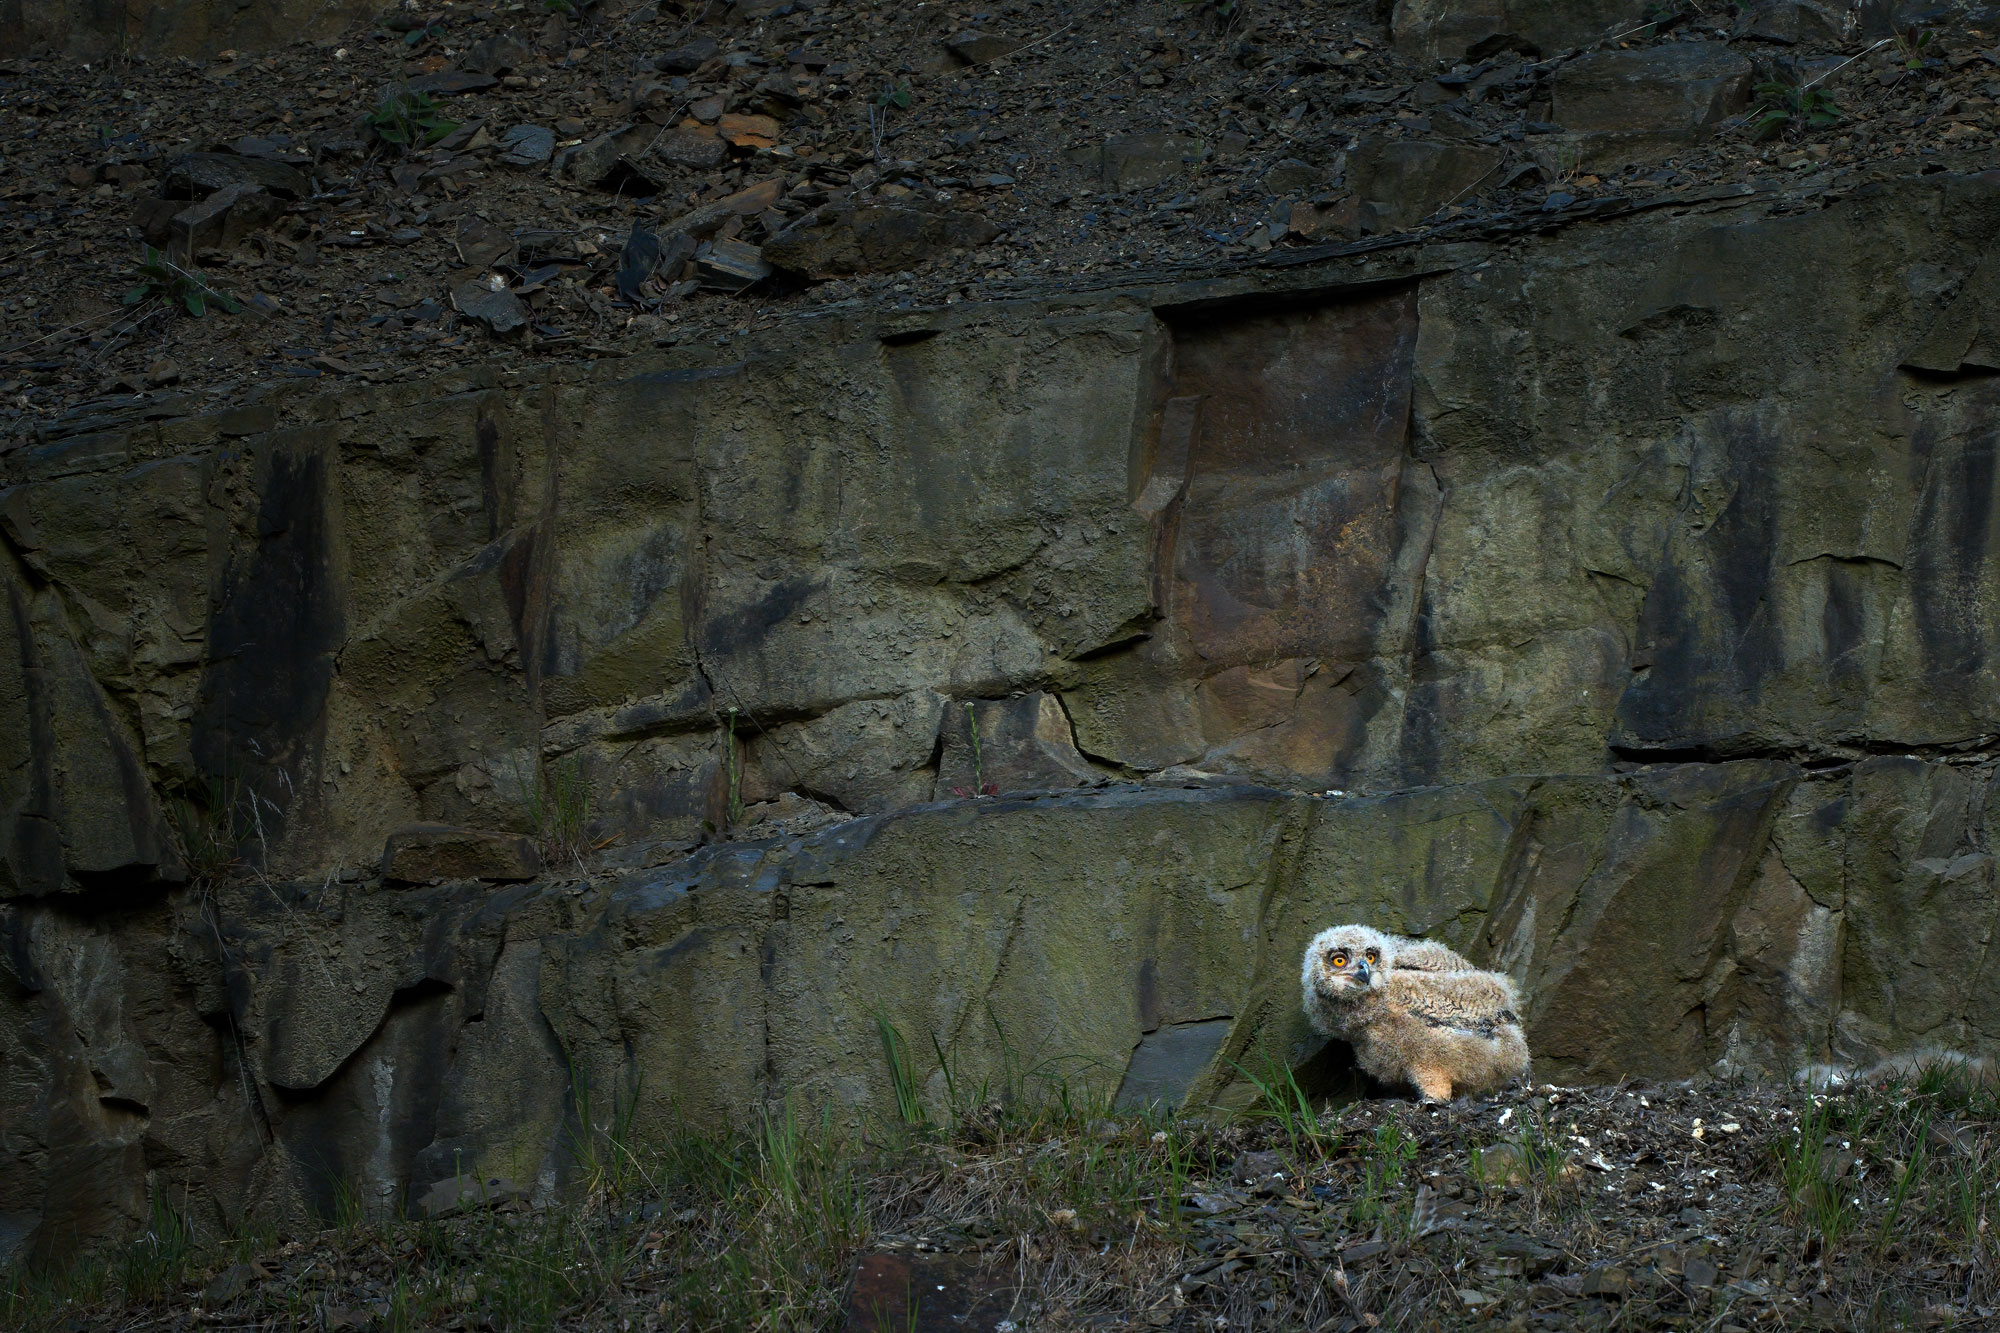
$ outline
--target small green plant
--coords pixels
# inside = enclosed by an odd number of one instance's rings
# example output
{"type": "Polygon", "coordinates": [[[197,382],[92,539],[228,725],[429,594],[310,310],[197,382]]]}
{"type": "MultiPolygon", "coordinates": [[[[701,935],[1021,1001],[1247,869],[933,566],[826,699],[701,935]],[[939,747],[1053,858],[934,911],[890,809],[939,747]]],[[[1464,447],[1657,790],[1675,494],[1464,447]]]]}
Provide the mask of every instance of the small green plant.
{"type": "Polygon", "coordinates": [[[237,782],[209,775],[200,784],[185,787],[169,796],[167,810],[172,836],[194,883],[209,887],[221,882],[242,863],[239,851],[254,829],[254,812],[248,804],[256,799],[237,782]]]}
{"type": "Polygon", "coordinates": [[[1261,1051],[1262,1077],[1232,1060],[1231,1064],[1258,1092],[1258,1101],[1248,1114],[1275,1120],[1284,1131],[1294,1154],[1302,1156],[1309,1152],[1316,1156],[1324,1156],[1324,1141],[1332,1137],[1330,1129],[1324,1126],[1308,1095],[1299,1083],[1291,1066],[1267,1051],[1261,1051]]]}
{"type": "Polygon", "coordinates": [[[1523,1183],[1537,1205],[1559,1211],[1579,1201],[1576,1178],[1577,1170],[1570,1163],[1568,1154],[1548,1129],[1540,1114],[1534,1114],[1523,1123],[1514,1143],[1518,1155],[1523,1183]]]}
{"type": "Polygon", "coordinates": [[[340,1177],[332,1182],[333,1225],[336,1232],[344,1237],[354,1237],[368,1224],[367,1208],[359,1187],[350,1178],[340,1177]]]}
{"type": "Polygon", "coordinates": [[[614,1096],[609,1118],[601,1126],[594,1115],[593,1096],[588,1074],[571,1060],[570,1071],[576,1126],[566,1131],[569,1152],[587,1195],[621,1198],[646,1179],[633,1145],[633,1127],[640,1101],[641,1077],[634,1076],[629,1096],[614,1096]]]}
{"type": "Polygon", "coordinates": [[[413,1333],[420,1327],[420,1323],[409,1279],[406,1274],[399,1273],[396,1277],[390,1296],[384,1323],[388,1333],[413,1333]]]}
{"type": "Polygon", "coordinates": [[[211,304],[230,314],[240,312],[240,304],[212,284],[197,268],[183,266],[155,247],[146,245],[140,261],[135,264],[133,274],[139,281],[124,295],[123,304],[135,306],[158,300],[169,307],[179,306],[196,319],[203,317],[211,304]]]}
{"type": "Polygon", "coordinates": [[[1567,1155],[1563,1149],[1549,1134],[1541,1117],[1537,1114],[1525,1120],[1516,1139],[1523,1168],[1529,1181],[1545,1185],[1553,1184],[1563,1179],[1568,1170],[1567,1155]]]}
{"type": "Polygon", "coordinates": [[[973,797],[997,795],[997,785],[986,782],[983,776],[983,751],[981,734],[974,705],[968,702],[965,707],[968,724],[973,761],[974,781],[970,789],[958,786],[953,787],[953,793],[962,799],[973,797]]]}
{"type": "Polygon", "coordinates": [[[885,82],[870,101],[867,110],[872,143],[872,155],[879,167],[881,159],[881,148],[887,129],[891,111],[907,111],[912,104],[913,96],[908,81],[885,82]]]}
{"type": "Polygon", "coordinates": [[[1651,36],[1667,31],[1688,19],[1695,10],[1689,0],[1650,0],[1641,11],[1641,22],[1646,25],[1640,35],[1651,36]]]}
{"type": "Polygon", "coordinates": [[[1941,1205],[1961,1240],[1965,1254],[1977,1259],[1984,1247],[1987,1224],[1985,1207],[1994,1187],[1984,1168],[1987,1164],[1982,1155],[1966,1154],[1955,1163],[1948,1193],[1941,1205]]]}
{"type": "Polygon", "coordinates": [[[172,1207],[162,1190],[155,1192],[147,1229],[119,1255],[118,1282],[127,1302],[145,1303],[173,1295],[188,1281],[198,1255],[195,1235],[186,1218],[172,1207]]]}
{"type": "Polygon", "coordinates": [[[384,99],[365,119],[366,126],[380,142],[396,146],[407,152],[429,146],[445,138],[458,128],[458,122],[447,119],[442,115],[434,99],[427,94],[402,88],[384,99]]]}
{"type": "Polygon", "coordinates": [[[1898,1234],[1898,1226],[1913,1189],[1925,1176],[1929,1153],[1925,1138],[1930,1126],[1930,1118],[1926,1114],[1921,1121],[1913,1150],[1894,1183],[1878,1229],[1877,1253],[1885,1253],[1898,1234]]]}
{"type": "Polygon", "coordinates": [[[1348,1208],[1350,1224],[1359,1227],[1378,1225],[1386,1226],[1390,1218],[1387,1196],[1400,1185],[1410,1165],[1418,1155],[1418,1144],[1396,1122],[1390,1121],[1377,1127],[1366,1143],[1361,1183],[1348,1208]]]}
{"type": "Polygon", "coordinates": [[[598,848],[588,839],[589,785],[584,775],[581,756],[572,754],[550,762],[538,762],[531,773],[516,760],[514,775],[520,801],[545,864],[568,862],[580,868],[589,854],[598,848]]]}
{"type": "Polygon", "coordinates": [[[982,741],[975,708],[969,702],[966,707],[974,765],[975,789],[983,788],[983,756],[982,741]]]}
{"type": "Polygon", "coordinates": [[[1782,136],[1797,138],[1809,131],[1838,124],[1844,115],[1829,93],[1807,84],[1773,79],[1758,84],[1755,91],[1758,100],[1751,110],[1750,132],[1753,140],[1766,141],[1782,136]]]}
{"type": "Polygon", "coordinates": [[[737,707],[730,707],[727,712],[724,741],[724,756],[726,783],[726,818],[729,828],[741,823],[744,811],[742,792],[742,770],[740,750],[736,735],[737,707]]]}
{"type": "Polygon", "coordinates": [[[1582,156],[1580,148],[1576,144],[1557,143],[1546,158],[1545,170],[1552,185],[1559,187],[1571,185],[1577,178],[1581,170],[1582,156]]]}
{"type": "Polygon", "coordinates": [[[1891,38],[1897,61],[1906,71],[1915,72],[1920,71],[1934,62],[1927,53],[1933,42],[1935,33],[1931,30],[1915,24],[1893,28],[1891,38]]]}
{"type": "Polygon", "coordinates": [[[1826,1247],[1835,1244],[1851,1227],[1857,1214],[1837,1175],[1835,1155],[1828,1149],[1836,1130],[1835,1098],[1811,1095],[1798,1114],[1793,1137],[1780,1141],[1776,1148],[1789,1213],[1809,1229],[1826,1247]]]}
{"type": "Polygon", "coordinates": [[[879,1036],[887,1063],[900,1122],[906,1127],[921,1128],[929,1124],[929,1116],[922,1102],[917,1077],[905,1042],[900,1033],[884,1012],[878,1010],[875,1016],[879,1036]]]}
{"type": "Polygon", "coordinates": [[[545,13],[555,14],[572,15],[576,12],[573,0],[543,0],[543,9],[545,13]]]}
{"type": "Polygon", "coordinates": [[[56,1328],[75,1320],[75,1308],[97,1305],[112,1297],[112,1264],[100,1259],[33,1270],[18,1260],[0,1271],[0,1327],[24,1329],[56,1328]]]}

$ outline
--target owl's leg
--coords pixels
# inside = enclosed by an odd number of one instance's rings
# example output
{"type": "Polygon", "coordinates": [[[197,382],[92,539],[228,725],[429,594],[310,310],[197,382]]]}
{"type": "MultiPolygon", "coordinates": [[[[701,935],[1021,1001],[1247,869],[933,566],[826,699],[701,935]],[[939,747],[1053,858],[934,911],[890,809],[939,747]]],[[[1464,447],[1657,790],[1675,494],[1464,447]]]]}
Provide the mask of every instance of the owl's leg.
{"type": "Polygon", "coordinates": [[[1452,1082],[1448,1073],[1435,1066],[1417,1065],[1410,1069],[1410,1078],[1423,1099],[1428,1102],[1449,1102],[1452,1097],[1452,1082]]]}

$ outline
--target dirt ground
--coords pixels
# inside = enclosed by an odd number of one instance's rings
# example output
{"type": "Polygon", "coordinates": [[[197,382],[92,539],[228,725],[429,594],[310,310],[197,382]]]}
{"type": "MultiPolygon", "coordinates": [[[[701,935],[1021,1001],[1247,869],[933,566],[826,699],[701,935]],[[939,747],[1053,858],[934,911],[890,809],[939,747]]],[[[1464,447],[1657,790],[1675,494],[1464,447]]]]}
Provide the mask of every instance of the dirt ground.
{"type": "Polygon", "coordinates": [[[1999,1301],[1991,1221],[2000,1210],[2000,1095],[1942,1069],[1831,1094],[1733,1081],[1526,1089],[1434,1107],[1386,1097],[1313,1112],[1280,1077],[1263,1105],[1227,1122],[1115,1115],[1058,1086],[936,1118],[920,1109],[858,1142],[794,1107],[773,1108],[739,1135],[695,1132],[645,1148],[618,1141],[615,1123],[575,1144],[580,1201],[538,1209],[503,1189],[434,1220],[368,1223],[354,1204],[322,1231],[247,1234],[219,1242],[189,1235],[167,1209],[136,1246],[59,1278],[14,1282],[0,1303],[7,1326],[28,1329],[981,1329],[999,1333],[1036,1329],[1908,1329],[1992,1327],[1999,1301]]]}

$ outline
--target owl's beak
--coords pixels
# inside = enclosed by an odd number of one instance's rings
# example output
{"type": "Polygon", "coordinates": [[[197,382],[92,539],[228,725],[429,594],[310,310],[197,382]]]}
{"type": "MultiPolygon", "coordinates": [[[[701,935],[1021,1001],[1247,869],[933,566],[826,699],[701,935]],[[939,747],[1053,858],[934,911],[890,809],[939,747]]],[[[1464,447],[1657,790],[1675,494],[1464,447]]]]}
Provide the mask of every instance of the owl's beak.
{"type": "Polygon", "coordinates": [[[1355,968],[1355,973],[1361,985],[1366,986],[1370,984],[1372,976],[1372,970],[1365,961],[1356,963],[1355,968]]]}

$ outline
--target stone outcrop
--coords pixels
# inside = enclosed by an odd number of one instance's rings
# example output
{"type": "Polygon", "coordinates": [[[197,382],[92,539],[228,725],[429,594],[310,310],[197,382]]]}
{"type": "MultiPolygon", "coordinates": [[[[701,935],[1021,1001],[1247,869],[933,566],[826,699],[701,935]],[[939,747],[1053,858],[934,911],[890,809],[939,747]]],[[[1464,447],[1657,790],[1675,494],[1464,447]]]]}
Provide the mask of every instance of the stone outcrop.
{"type": "Polygon", "coordinates": [[[519,882],[537,879],[543,868],[533,839],[522,836],[428,824],[414,824],[391,833],[384,850],[380,873],[385,881],[402,884],[418,884],[451,879],[479,879],[497,882],[519,882]]]}
{"type": "Polygon", "coordinates": [[[1570,142],[1579,162],[1616,167],[1661,156],[1711,135],[1730,116],[1742,111],[1751,104],[1754,78],[1751,61],[1720,42],[1688,41],[1637,50],[1600,50],[1564,63],[1554,81],[1552,112],[1556,122],[1571,133],[1570,142]]]}
{"type": "MultiPolygon", "coordinates": [[[[761,844],[722,844],[670,866],[621,872],[591,886],[378,888],[362,881],[232,886],[209,900],[88,922],[24,903],[0,909],[9,978],[10,1156],[0,1163],[10,1243],[44,1251],[140,1215],[149,1171],[208,1183],[203,1208],[301,1221],[351,1188],[374,1213],[456,1207],[474,1181],[548,1200],[573,1173],[576,1127],[628,1114],[642,1139],[680,1116],[718,1125],[788,1096],[852,1126],[895,1107],[875,1016],[927,1051],[935,1036],[961,1089],[1055,1078],[1133,1100],[1235,1105],[1248,1094],[1236,1071],[1271,1055],[1304,1065],[1318,1045],[1298,1009],[1297,957],[1326,922],[1356,918],[1441,939],[1521,980],[1539,1077],[1573,1079],[1788,1067],[1924,1041],[1976,1050],[2000,1041],[1992,946],[1991,766],[1885,757],[1818,772],[1766,760],[1668,765],[1626,775],[1506,778],[1378,796],[1322,798],[1251,787],[1135,788],[925,806],[761,844]]],[[[942,1108],[948,1076],[926,1061],[924,1095],[942,1108]]]]}
{"type": "MultiPolygon", "coordinates": [[[[218,415],[151,412],[52,437],[0,464],[0,1046],[9,1069],[0,1243],[44,1256],[114,1235],[143,1213],[150,1179],[204,1179],[217,1216],[329,1210],[338,1187],[385,1211],[461,1174],[546,1196],[569,1170],[562,1127],[633,1097],[646,1124],[675,1104],[718,1118],[790,1093],[858,1116],[886,1097],[872,1011],[947,1046],[972,1078],[1062,1055],[1144,1090],[1229,1103],[1231,1063],[1259,1047],[1299,1056],[1295,953],[1312,925],[1348,915],[1443,937],[1522,980],[1540,1070],[1552,1078],[1759,1068],[1931,1042],[1993,1050],[1988,758],[2000,725],[1992,358],[2000,180],[1934,175],[1790,216],[1666,209],[1516,245],[1457,244],[1001,305],[801,323],[724,348],[324,395],[278,391],[218,415]],[[587,881],[388,883],[379,873],[389,835],[412,824],[524,832],[561,794],[598,858],[587,881]],[[766,842],[715,841],[737,817],[832,808],[855,819],[766,842]]],[[[396,879],[497,875],[462,861],[396,879]]]]}

